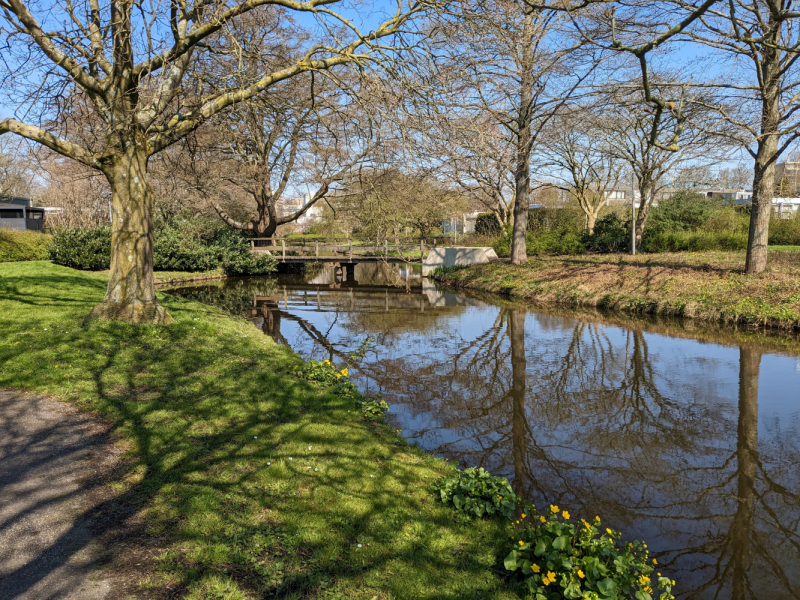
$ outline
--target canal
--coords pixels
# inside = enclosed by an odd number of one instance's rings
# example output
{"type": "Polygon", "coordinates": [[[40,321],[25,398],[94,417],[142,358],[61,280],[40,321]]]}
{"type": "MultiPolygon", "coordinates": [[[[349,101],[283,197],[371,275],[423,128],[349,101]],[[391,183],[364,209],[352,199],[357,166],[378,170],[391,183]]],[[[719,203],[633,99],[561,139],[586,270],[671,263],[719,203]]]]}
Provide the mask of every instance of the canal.
{"type": "Polygon", "coordinates": [[[338,282],[330,268],[307,276],[240,279],[170,291],[246,316],[258,329],[307,358],[343,362],[367,339],[366,353],[350,371],[353,380],[365,393],[381,394],[392,407],[387,419],[409,440],[442,457],[508,477],[516,491],[541,506],[555,502],[578,518],[602,517],[604,524],[622,531],[625,539],[643,539],[657,558],[661,572],[679,581],[675,592],[682,598],[800,598],[800,342],[797,338],[601,314],[538,310],[492,297],[481,297],[444,291],[408,269],[381,265],[358,265],[354,282],[338,282]]]}

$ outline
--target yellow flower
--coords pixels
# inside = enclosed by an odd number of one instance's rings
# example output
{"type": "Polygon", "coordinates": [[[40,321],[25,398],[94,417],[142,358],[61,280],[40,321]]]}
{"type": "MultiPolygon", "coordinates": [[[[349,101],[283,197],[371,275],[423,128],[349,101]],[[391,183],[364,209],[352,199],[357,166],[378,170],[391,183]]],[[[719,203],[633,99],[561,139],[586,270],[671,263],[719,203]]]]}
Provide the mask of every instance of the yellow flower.
{"type": "Polygon", "coordinates": [[[552,513],[558,513],[559,511],[559,510],[558,506],[554,505],[551,505],[550,508],[552,513]]]}
{"type": "Polygon", "coordinates": [[[341,373],[336,373],[336,377],[339,378],[342,376],[341,373]]]}
{"type": "Polygon", "coordinates": [[[570,517],[569,511],[565,510],[561,512],[564,519],[569,519],[570,517]]]}
{"type": "Polygon", "coordinates": [[[323,364],[331,364],[330,361],[331,360],[325,359],[323,362],[323,364]]]}
{"type": "Polygon", "coordinates": [[[518,542],[520,546],[523,546],[524,544],[525,543],[521,540],[518,542]]]}
{"type": "Polygon", "coordinates": [[[577,572],[577,574],[582,580],[585,576],[585,575],[582,570],[579,569],[577,572]]]}
{"type": "Polygon", "coordinates": [[[497,496],[499,497],[497,498],[502,499],[502,496],[500,495],[497,496]]]}
{"type": "Polygon", "coordinates": [[[348,374],[348,368],[344,368],[341,372],[341,373],[343,376],[347,376],[348,374]]]}
{"type": "Polygon", "coordinates": [[[556,577],[555,573],[551,572],[553,571],[548,571],[547,576],[546,576],[549,580],[547,584],[546,585],[555,581],[556,577]]]}
{"type": "Polygon", "coordinates": [[[546,518],[544,516],[540,516],[540,520],[543,524],[544,523],[546,522],[546,518]]]}
{"type": "Polygon", "coordinates": [[[526,518],[526,514],[524,513],[521,514],[522,519],[526,518]]]}
{"type": "Polygon", "coordinates": [[[539,573],[541,569],[540,568],[537,564],[535,564],[535,563],[531,565],[531,568],[534,573],[539,573]]]}
{"type": "Polygon", "coordinates": [[[611,529],[609,528],[607,528],[606,531],[609,535],[613,535],[613,533],[611,529]]]}
{"type": "Polygon", "coordinates": [[[600,517],[598,516],[596,516],[595,519],[595,521],[599,522],[600,521],[600,517]]]}

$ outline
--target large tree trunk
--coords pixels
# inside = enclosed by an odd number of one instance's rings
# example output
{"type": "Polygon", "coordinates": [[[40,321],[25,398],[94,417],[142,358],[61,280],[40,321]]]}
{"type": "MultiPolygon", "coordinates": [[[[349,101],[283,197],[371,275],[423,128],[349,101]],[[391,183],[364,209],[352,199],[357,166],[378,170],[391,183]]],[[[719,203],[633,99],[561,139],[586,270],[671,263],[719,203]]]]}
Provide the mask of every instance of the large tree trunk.
{"type": "Polygon", "coordinates": [[[515,179],[515,195],[513,232],[511,252],[511,264],[519,265],[527,263],[526,237],[530,200],[530,157],[532,146],[532,133],[531,129],[534,79],[533,78],[534,56],[532,41],[534,25],[533,16],[533,9],[526,5],[522,39],[522,55],[520,67],[521,75],[520,104],[517,126],[518,131],[515,179]]]}
{"type": "Polygon", "coordinates": [[[155,293],[153,275],[153,191],[149,184],[147,173],[148,154],[144,143],[127,142],[111,165],[104,169],[112,191],[112,232],[111,261],[107,292],[102,303],[95,306],[89,315],[94,318],[123,320],[132,323],[167,324],[174,321],[166,309],[158,303],[155,293]]]}
{"type": "Polygon", "coordinates": [[[764,109],[762,121],[762,136],[759,140],[754,167],[753,192],[745,270],[746,274],[756,274],[765,270],[767,265],[769,227],[775,179],[775,157],[778,145],[777,126],[777,120],[774,115],[778,111],[777,97],[771,101],[771,107],[764,100],[764,109]],[[767,133],[764,137],[764,132],[773,132],[767,133]]]}

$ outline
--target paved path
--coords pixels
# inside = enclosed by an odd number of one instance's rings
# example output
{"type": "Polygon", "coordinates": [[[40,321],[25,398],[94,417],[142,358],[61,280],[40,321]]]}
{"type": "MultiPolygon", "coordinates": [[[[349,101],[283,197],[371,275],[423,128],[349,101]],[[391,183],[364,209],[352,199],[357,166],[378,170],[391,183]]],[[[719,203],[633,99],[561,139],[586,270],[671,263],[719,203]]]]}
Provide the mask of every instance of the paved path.
{"type": "Polygon", "coordinates": [[[105,600],[111,597],[111,577],[100,565],[107,559],[92,536],[92,520],[87,516],[102,497],[102,474],[116,458],[116,453],[107,438],[105,428],[96,418],[78,412],[68,405],[54,400],[8,391],[0,390],[0,600],[105,600]]]}

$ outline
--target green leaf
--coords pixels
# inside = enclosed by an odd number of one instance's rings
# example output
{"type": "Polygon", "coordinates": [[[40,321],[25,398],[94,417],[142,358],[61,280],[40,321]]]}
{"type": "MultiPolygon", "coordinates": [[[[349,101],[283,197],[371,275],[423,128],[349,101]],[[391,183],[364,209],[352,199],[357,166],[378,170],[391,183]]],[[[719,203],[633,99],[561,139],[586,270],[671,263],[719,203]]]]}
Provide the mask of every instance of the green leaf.
{"type": "Polygon", "coordinates": [[[534,553],[537,557],[542,555],[546,551],[547,545],[546,541],[543,539],[541,539],[537,541],[535,548],[534,553]]]}
{"type": "Polygon", "coordinates": [[[518,566],[518,554],[516,550],[512,550],[509,554],[504,561],[504,565],[507,570],[512,571],[516,570],[518,566]]]}
{"type": "Polygon", "coordinates": [[[571,536],[563,536],[563,535],[556,538],[553,542],[553,548],[557,550],[563,550],[568,544],[571,536]]]}
{"type": "Polygon", "coordinates": [[[609,596],[613,597],[615,593],[616,589],[616,585],[613,579],[607,577],[602,580],[597,582],[598,591],[605,596],[609,596]]]}
{"type": "Polygon", "coordinates": [[[456,508],[460,510],[464,504],[465,500],[463,496],[459,494],[456,494],[453,498],[453,502],[456,507],[456,508]]]}

